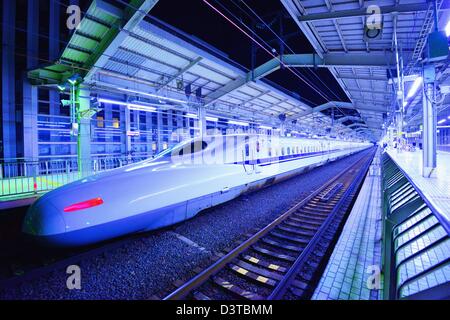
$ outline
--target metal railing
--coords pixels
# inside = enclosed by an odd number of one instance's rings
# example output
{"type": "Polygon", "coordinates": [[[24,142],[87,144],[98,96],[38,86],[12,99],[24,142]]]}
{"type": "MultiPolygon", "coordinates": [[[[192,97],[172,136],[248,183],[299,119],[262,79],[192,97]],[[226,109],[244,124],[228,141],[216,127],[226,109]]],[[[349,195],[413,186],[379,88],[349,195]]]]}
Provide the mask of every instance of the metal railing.
{"type": "Polygon", "coordinates": [[[414,183],[386,152],[382,159],[384,226],[384,267],[385,299],[448,299],[450,295],[450,244],[450,226],[447,220],[429,202],[418,187],[414,183]]]}
{"type": "Polygon", "coordinates": [[[101,157],[85,160],[81,162],[81,166],[82,170],[79,170],[77,159],[63,159],[28,161],[24,159],[16,159],[0,160],[0,200],[7,200],[22,197],[52,190],[58,187],[90,175],[124,166],[133,163],[147,159],[146,157],[131,157],[124,156],[120,157],[101,157]]]}

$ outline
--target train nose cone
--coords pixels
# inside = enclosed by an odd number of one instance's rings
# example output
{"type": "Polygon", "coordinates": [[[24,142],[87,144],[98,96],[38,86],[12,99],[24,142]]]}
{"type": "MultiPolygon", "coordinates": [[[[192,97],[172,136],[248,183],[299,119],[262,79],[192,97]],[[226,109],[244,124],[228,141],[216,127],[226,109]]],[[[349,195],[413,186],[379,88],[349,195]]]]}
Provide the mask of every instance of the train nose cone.
{"type": "Polygon", "coordinates": [[[52,205],[50,201],[41,201],[45,199],[40,199],[32,205],[28,210],[23,223],[22,230],[24,233],[32,236],[43,237],[47,237],[60,234],[65,232],[65,223],[62,214],[52,205]]]}

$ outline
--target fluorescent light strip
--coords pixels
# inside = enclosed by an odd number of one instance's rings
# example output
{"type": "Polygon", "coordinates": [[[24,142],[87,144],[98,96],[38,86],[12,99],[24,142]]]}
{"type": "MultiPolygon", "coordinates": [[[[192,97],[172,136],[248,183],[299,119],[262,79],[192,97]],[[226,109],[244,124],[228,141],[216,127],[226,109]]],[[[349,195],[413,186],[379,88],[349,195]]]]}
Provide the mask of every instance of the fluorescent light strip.
{"type": "Polygon", "coordinates": [[[98,99],[98,102],[102,103],[106,103],[120,105],[127,106],[128,104],[129,103],[118,101],[106,99],[100,98],[102,99],[98,99]]]}
{"type": "Polygon", "coordinates": [[[119,101],[107,99],[100,98],[102,99],[98,99],[98,102],[102,103],[106,103],[118,105],[126,106],[131,110],[142,111],[151,112],[155,112],[156,110],[156,108],[149,106],[141,105],[119,101]]]}
{"type": "Polygon", "coordinates": [[[162,96],[139,91],[123,88],[119,88],[119,90],[120,90],[133,93],[142,95],[159,99],[162,99],[168,101],[176,102],[181,103],[185,103],[187,102],[182,100],[166,97],[162,96]]]}
{"type": "Polygon", "coordinates": [[[420,75],[419,77],[418,77],[414,80],[413,84],[410,89],[408,93],[407,98],[408,99],[414,96],[422,83],[423,79],[420,75]]]}
{"type": "Polygon", "coordinates": [[[249,126],[249,123],[245,122],[230,120],[228,120],[228,123],[231,124],[243,126],[249,126]]]}
{"type": "Polygon", "coordinates": [[[259,128],[269,130],[273,130],[273,127],[266,126],[262,125],[260,125],[259,128]]]}
{"type": "Polygon", "coordinates": [[[129,104],[128,107],[131,110],[139,111],[150,112],[156,112],[156,108],[148,106],[137,105],[133,104],[129,104]]]}
{"type": "Polygon", "coordinates": [[[213,117],[207,116],[204,118],[208,121],[214,122],[218,122],[219,119],[217,117],[213,117]]]}
{"type": "Polygon", "coordinates": [[[436,123],[440,124],[445,123],[447,120],[448,119],[442,119],[436,123]]]}
{"type": "Polygon", "coordinates": [[[187,113],[185,116],[185,117],[194,119],[198,119],[198,115],[193,113],[187,113]]]}

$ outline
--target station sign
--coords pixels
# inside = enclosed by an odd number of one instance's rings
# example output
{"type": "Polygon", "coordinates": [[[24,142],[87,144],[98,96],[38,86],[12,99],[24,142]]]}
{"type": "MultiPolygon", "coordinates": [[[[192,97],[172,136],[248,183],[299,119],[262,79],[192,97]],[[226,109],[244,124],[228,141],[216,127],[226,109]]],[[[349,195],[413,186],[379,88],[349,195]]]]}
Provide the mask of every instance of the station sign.
{"type": "Polygon", "coordinates": [[[134,137],[139,137],[140,135],[140,131],[127,131],[127,136],[134,137]]]}

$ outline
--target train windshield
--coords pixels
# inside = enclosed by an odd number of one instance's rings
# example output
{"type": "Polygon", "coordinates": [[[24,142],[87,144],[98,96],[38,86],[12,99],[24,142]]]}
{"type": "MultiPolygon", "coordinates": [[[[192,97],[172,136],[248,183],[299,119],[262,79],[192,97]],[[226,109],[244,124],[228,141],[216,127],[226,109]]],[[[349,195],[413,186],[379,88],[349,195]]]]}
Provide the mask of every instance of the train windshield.
{"type": "Polygon", "coordinates": [[[184,156],[202,151],[206,149],[208,145],[205,141],[201,140],[191,140],[174,146],[162,152],[155,157],[154,160],[171,159],[169,158],[180,156],[184,156]]]}

